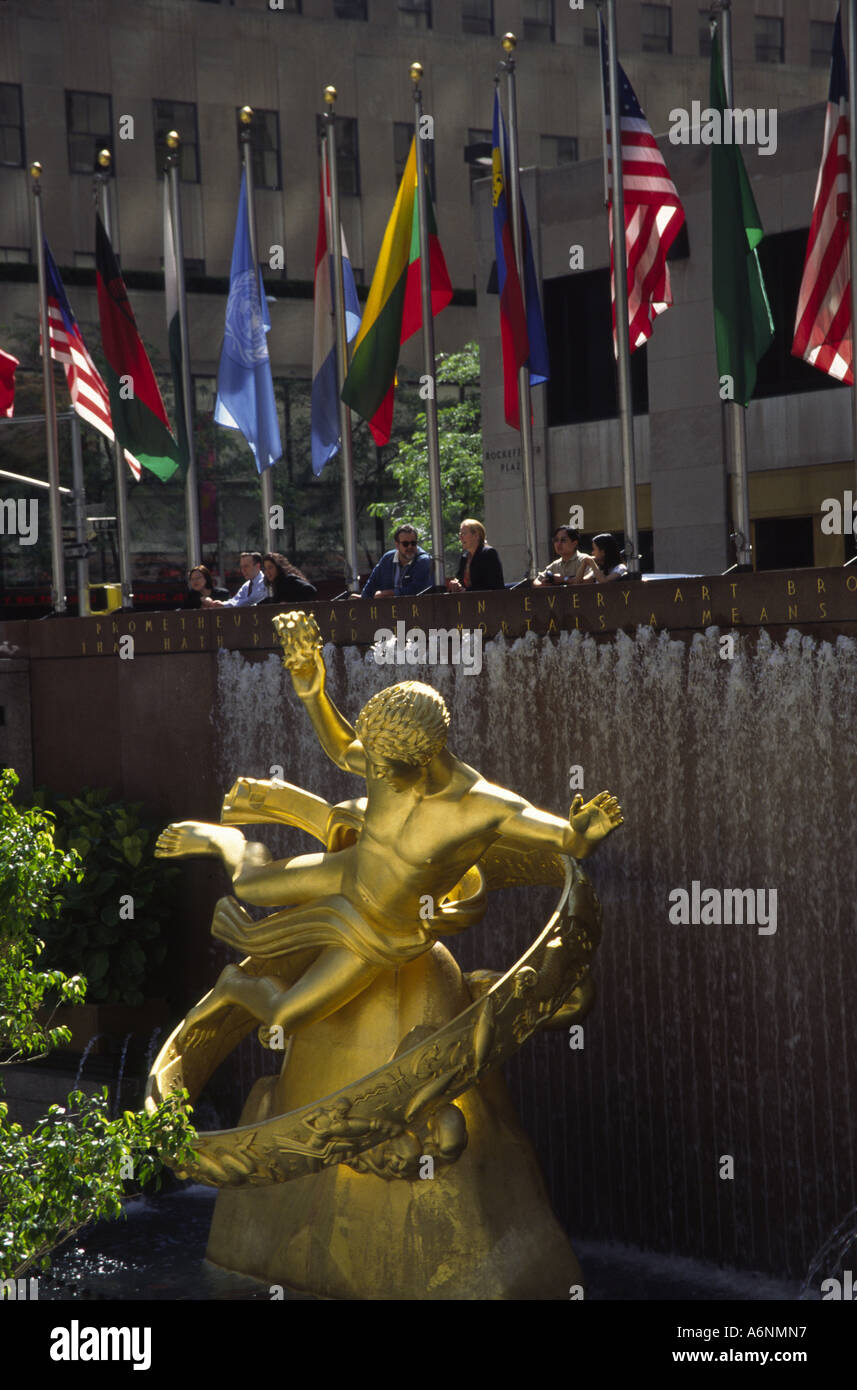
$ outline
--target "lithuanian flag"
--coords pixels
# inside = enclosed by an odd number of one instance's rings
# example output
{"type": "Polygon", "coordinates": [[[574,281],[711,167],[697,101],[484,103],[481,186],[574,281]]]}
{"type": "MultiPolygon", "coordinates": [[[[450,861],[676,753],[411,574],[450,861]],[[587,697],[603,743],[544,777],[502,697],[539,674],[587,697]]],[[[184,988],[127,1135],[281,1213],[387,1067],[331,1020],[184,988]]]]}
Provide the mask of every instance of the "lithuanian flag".
{"type": "Polygon", "coordinates": [[[157,382],[140,336],[115,255],[100,217],[96,216],[96,250],[97,292],[102,341],[106,363],[104,379],[108,389],[113,427],[122,447],[162,480],[167,480],[178,468],[180,457],[179,448],[170,430],[157,382]]]}
{"type": "MultiPolygon", "coordinates": [[[[394,207],[388,223],[355,346],[352,361],[342,389],[342,399],[368,422],[377,445],[389,442],[392,423],[396,370],[400,348],[422,325],[416,150],[413,139],[394,207]]],[[[432,317],[436,316],[450,302],[453,292],[437,233],[431,196],[427,198],[432,317]]]]}

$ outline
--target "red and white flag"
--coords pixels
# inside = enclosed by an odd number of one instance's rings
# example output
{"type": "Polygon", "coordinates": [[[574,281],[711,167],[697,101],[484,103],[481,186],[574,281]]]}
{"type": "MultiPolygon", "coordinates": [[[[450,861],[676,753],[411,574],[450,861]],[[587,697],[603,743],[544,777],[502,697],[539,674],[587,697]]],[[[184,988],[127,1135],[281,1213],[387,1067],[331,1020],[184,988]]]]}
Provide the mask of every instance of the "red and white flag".
{"type": "Polygon", "coordinates": [[[18,359],[0,349],[0,416],[11,417],[13,413],[15,384],[15,371],[19,363],[18,359]]]}
{"type": "Polygon", "coordinates": [[[847,70],[841,35],[840,15],[838,10],[834,28],[831,74],[825,122],[823,153],[816,188],[803,274],[799,294],[792,354],[838,380],[851,384],[853,380],[853,354],[851,313],[849,231],[849,164],[848,155],[849,123],[847,70]]]}
{"type": "MultiPolygon", "coordinates": [[[[56,266],[46,241],[45,243],[46,281],[50,350],[51,357],[63,365],[73,407],[78,415],[96,428],[112,443],[115,439],[107,387],[89,354],[72,311],[56,266]]],[[[139,462],[126,449],[125,458],[135,479],[140,480],[142,470],[139,462]]]]}
{"type": "MultiPolygon", "coordinates": [[[[624,70],[619,66],[619,92],[621,108],[621,146],[627,269],[629,340],[631,352],[644,345],[652,333],[655,318],[672,304],[670,277],[666,259],[668,252],[685,221],[684,210],[652,132],[624,70]]],[[[612,209],[612,144],[607,94],[609,90],[607,38],[603,21],[599,12],[605,100],[605,129],[610,152],[608,168],[612,209]]],[[[609,222],[614,353],[617,353],[616,332],[615,281],[613,271],[613,223],[610,215],[609,222]]]]}

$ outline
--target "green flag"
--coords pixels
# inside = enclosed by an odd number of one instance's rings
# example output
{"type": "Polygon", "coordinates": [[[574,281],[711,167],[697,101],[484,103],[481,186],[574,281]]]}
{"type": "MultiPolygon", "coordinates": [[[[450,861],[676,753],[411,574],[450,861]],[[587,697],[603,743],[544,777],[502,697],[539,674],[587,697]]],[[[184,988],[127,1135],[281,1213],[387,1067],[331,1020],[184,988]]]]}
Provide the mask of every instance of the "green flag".
{"type": "MultiPolygon", "coordinates": [[[[711,146],[712,172],[712,252],[714,317],[718,373],[732,378],[731,398],[747,406],[756,387],[757,365],[773,340],[774,326],[756,250],[764,234],[739,145],[720,141],[711,146]]],[[[721,114],[721,135],[725,130],[723,113],[727,105],[719,44],[715,36],[711,51],[710,106],[721,114]]]]}
{"type": "Polygon", "coordinates": [[[169,352],[174,386],[176,433],[182,471],[186,473],[189,460],[189,453],[185,413],[182,365],[180,316],[175,238],[170,200],[169,175],[168,171],[163,177],[164,195],[164,262],[165,294],[169,352]]]}

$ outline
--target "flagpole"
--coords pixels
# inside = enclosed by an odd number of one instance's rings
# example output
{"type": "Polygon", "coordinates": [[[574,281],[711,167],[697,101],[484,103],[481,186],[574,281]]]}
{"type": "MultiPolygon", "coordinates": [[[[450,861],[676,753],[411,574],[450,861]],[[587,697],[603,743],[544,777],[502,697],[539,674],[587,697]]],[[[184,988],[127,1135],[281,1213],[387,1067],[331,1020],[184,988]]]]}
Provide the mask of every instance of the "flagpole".
{"type": "MultiPolygon", "coordinates": [[[[245,105],[240,109],[242,163],[245,176],[248,218],[248,231],[253,265],[257,276],[259,267],[255,213],[255,202],[251,144],[253,113],[252,107],[245,105]]],[[[265,467],[260,475],[262,506],[262,526],[263,548],[264,552],[274,552],[276,544],[271,519],[273,504],[273,480],[271,467],[265,467]]],[[[264,287],[260,285],[260,295],[264,293],[264,287]]],[[[260,301],[260,313],[264,310],[260,301]]]]}
{"type": "MultiPolygon", "coordinates": [[[[76,541],[78,546],[87,546],[87,529],[85,492],[80,424],[79,416],[73,410],[70,421],[74,511],[75,515],[76,541]]],[[[89,590],[89,558],[85,555],[76,558],[76,574],[78,598],[78,616],[90,616],[89,590]]]]}
{"type": "Polygon", "coordinates": [[[37,257],[44,393],[50,517],[52,576],[51,605],[54,613],[64,615],[67,608],[65,585],[60,486],[59,482],[58,443],[53,362],[50,351],[50,339],[47,300],[44,226],[41,199],[41,164],[35,161],[30,167],[34,204],[37,257]]]}
{"type": "Polygon", "coordinates": [[[420,275],[424,374],[428,379],[429,392],[425,401],[426,413],[427,456],[429,480],[430,521],[432,534],[431,547],[433,578],[435,586],[443,587],[445,583],[443,515],[441,489],[437,409],[435,352],[430,273],[426,173],[423,153],[421,80],[423,73],[422,65],[414,61],[409,70],[413,86],[417,185],[416,189],[420,254],[420,275]]]}
{"type": "MultiPolygon", "coordinates": [[[[519,281],[526,306],[526,273],[522,222],[519,172],[515,64],[516,35],[507,32],[501,41],[506,57],[499,65],[507,77],[508,131],[508,168],[506,172],[508,181],[515,259],[519,281]]],[[[525,364],[518,369],[518,386],[525,530],[527,549],[527,575],[531,580],[537,573],[536,511],[533,458],[532,419],[529,372],[525,364]]]]}
{"type": "Polygon", "coordinates": [[[184,421],[187,444],[187,471],[185,483],[186,532],[187,566],[199,563],[202,558],[201,553],[194,431],[193,384],[190,361],[189,334],[186,295],[183,238],[179,177],[180,137],[177,131],[169,131],[166,137],[168,152],[165,176],[168,181],[179,321],[181,358],[181,376],[184,421]]]}
{"type": "Polygon", "coordinates": [[[336,87],[328,86],[324,89],[325,113],[325,136],[322,147],[322,184],[325,208],[328,206],[326,192],[330,188],[330,225],[327,229],[328,247],[333,269],[333,301],[336,351],[337,389],[341,453],[343,536],[346,565],[345,581],[351,592],[359,592],[359,579],[357,549],[357,534],[350,407],[340,398],[347,371],[348,355],[342,258],[342,248],[336,155],[335,118],[336,87]]]}
{"type": "MultiPolygon", "coordinates": [[[[133,609],[133,598],[130,555],[127,493],[126,466],[122,444],[115,433],[114,446],[114,474],[116,499],[117,539],[122,605],[123,609],[133,609]]],[[[99,151],[98,162],[101,172],[95,174],[96,197],[99,190],[101,195],[101,213],[105,231],[115,251],[109,175],[112,158],[110,151],[106,148],[99,151]]]]}
{"type": "Polygon", "coordinates": [[[857,33],[857,0],[848,0],[847,47],[848,93],[849,107],[849,245],[852,353],[852,445],[857,472],[857,356],[853,351],[854,327],[857,322],[857,236],[857,146],[854,135],[857,124],[857,33]]]}
{"type": "MultiPolygon", "coordinates": [[[[723,403],[726,420],[727,469],[733,476],[734,532],[730,538],[735,541],[737,570],[752,570],[752,556],[747,454],[747,433],[746,408],[738,401],[728,400],[723,403]]],[[[733,77],[731,0],[718,0],[718,7],[722,15],[722,61],[726,99],[729,107],[733,107],[733,77]]],[[[712,33],[712,43],[716,42],[716,19],[712,33]]]]}
{"type": "Polygon", "coordinates": [[[616,329],[618,395],[623,476],[625,555],[629,578],[640,578],[635,462],[628,317],[627,258],[622,157],[621,102],[619,87],[615,0],[606,0],[608,24],[608,75],[612,176],[612,213],[614,296],[616,329]]]}

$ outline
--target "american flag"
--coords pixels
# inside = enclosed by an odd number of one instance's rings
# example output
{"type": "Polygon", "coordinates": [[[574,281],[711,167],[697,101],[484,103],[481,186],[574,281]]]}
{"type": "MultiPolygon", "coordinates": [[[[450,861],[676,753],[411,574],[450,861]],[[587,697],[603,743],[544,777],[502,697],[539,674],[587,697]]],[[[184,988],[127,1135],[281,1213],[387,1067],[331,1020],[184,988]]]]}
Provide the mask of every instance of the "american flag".
{"type": "Polygon", "coordinates": [[[851,384],[853,380],[850,287],[849,224],[849,176],[848,153],[849,128],[847,68],[842,44],[840,15],[838,10],[834,28],[831,74],[825,122],[823,154],[818,176],[803,273],[799,294],[792,354],[841,381],[851,384]]]}
{"type": "MultiPolygon", "coordinates": [[[[58,271],[47,243],[45,241],[46,286],[51,357],[63,365],[74,411],[97,429],[113,444],[114,437],[108,390],[88,352],[68,300],[58,271]]],[[[135,478],[139,481],[142,471],[139,462],[126,450],[125,458],[135,478]]]]}
{"type": "MultiPolygon", "coordinates": [[[[645,344],[653,330],[654,318],[673,304],[666,256],[685,220],[683,207],[642,109],[623,69],[618,65],[619,82],[624,210],[626,238],[629,338],[631,351],[645,344]]],[[[609,77],[607,38],[602,17],[599,12],[605,105],[604,117],[607,145],[611,146],[609,106],[609,77]]],[[[609,222],[614,353],[616,350],[616,331],[615,287],[613,272],[613,227],[611,215],[609,222]]],[[[612,157],[608,155],[609,205],[612,211],[612,157]]]]}

